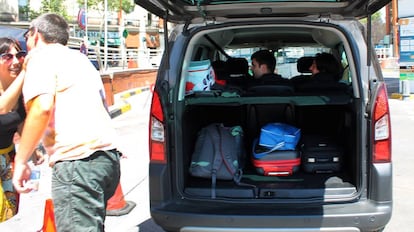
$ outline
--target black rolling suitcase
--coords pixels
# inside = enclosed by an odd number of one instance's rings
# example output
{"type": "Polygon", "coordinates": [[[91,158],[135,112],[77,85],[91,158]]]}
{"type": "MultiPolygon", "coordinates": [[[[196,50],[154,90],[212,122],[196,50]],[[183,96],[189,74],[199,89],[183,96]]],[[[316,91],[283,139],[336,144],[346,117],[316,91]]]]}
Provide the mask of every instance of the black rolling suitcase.
{"type": "Polygon", "coordinates": [[[343,148],[333,138],[329,136],[319,135],[305,135],[302,139],[301,148],[302,166],[304,171],[310,173],[331,173],[340,171],[342,166],[343,161],[343,148]]]}

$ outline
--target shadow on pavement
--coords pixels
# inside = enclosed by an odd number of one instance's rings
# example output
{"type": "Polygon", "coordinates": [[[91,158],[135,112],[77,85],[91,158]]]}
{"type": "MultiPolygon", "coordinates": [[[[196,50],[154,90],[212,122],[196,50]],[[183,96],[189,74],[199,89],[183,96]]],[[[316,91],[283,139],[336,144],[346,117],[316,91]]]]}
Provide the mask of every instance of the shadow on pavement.
{"type": "Polygon", "coordinates": [[[160,227],[151,219],[148,219],[140,224],[139,225],[139,231],[142,232],[156,232],[165,231],[160,227]]]}

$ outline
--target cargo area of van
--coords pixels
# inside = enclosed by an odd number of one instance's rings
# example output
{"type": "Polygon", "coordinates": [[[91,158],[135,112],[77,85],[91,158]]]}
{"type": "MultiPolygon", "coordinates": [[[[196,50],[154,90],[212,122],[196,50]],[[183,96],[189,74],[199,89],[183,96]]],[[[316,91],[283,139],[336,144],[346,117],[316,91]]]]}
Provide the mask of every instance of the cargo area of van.
{"type": "Polygon", "coordinates": [[[356,136],[356,116],[355,103],[351,96],[333,94],[330,99],[328,95],[314,96],[268,97],[248,97],[248,99],[235,99],[231,102],[226,98],[220,104],[220,97],[187,98],[187,105],[183,113],[183,144],[186,144],[183,159],[185,165],[182,170],[184,178],[184,192],[190,197],[211,197],[211,179],[192,177],[188,172],[192,154],[198,133],[203,127],[213,123],[221,123],[226,126],[242,126],[244,133],[244,146],[245,152],[242,182],[248,184],[247,186],[239,186],[230,181],[217,181],[216,191],[218,197],[236,199],[240,198],[291,199],[308,199],[326,201],[332,201],[352,198],[357,191],[358,181],[358,172],[359,160],[356,156],[358,147],[356,136]],[[293,125],[301,130],[301,138],[296,148],[300,154],[300,148],[302,141],[308,137],[328,136],[334,142],[343,153],[341,160],[341,169],[336,171],[324,170],[312,172],[305,172],[302,166],[294,174],[285,176],[271,175],[265,176],[256,170],[252,163],[254,141],[260,136],[260,130],[266,123],[281,122],[293,125]],[[314,106],[309,98],[315,99],[314,106]],[[322,99],[329,100],[323,103],[322,99]]]}
{"type": "MultiPolygon", "coordinates": [[[[233,28],[227,31],[215,31],[195,36],[190,44],[186,58],[191,59],[183,69],[181,84],[185,90],[180,118],[181,131],[177,134],[182,136],[180,147],[183,148],[178,177],[182,177],[182,191],[187,198],[212,198],[233,199],[270,199],[279,200],[333,202],[353,199],[357,196],[360,183],[361,158],[358,131],[361,115],[358,98],[354,97],[353,80],[349,72],[349,66],[344,46],[341,40],[341,35],[328,30],[317,29],[310,27],[299,28],[294,26],[290,28],[265,26],[256,28],[255,35],[245,28],[233,28]],[[213,123],[218,123],[228,127],[240,126],[243,130],[243,149],[241,185],[229,180],[217,180],[212,194],[212,179],[192,176],[189,170],[199,130],[213,123]],[[260,136],[261,128],[269,123],[284,123],[300,129],[300,138],[294,150],[298,153],[300,163],[292,173],[264,172],[254,164],[253,156],[255,145],[260,136]],[[278,44],[274,44],[277,64],[276,69],[282,71],[286,82],[249,86],[249,80],[253,79],[250,69],[251,62],[250,55],[261,48],[259,44],[271,46],[264,41],[270,38],[279,38],[278,44]],[[296,80],[310,74],[309,68],[315,55],[321,52],[336,53],[341,66],[340,80],[330,84],[318,83],[311,85],[296,85],[296,80]],[[339,155],[336,159],[336,167],[331,169],[327,162],[324,168],[309,170],[303,145],[308,140],[312,139],[321,144],[322,138],[329,138],[326,146],[334,146],[339,155]],[[288,38],[295,33],[296,37],[288,38]],[[213,58],[210,54],[216,54],[213,58]]],[[[319,162],[314,157],[307,161],[319,162]]]]}

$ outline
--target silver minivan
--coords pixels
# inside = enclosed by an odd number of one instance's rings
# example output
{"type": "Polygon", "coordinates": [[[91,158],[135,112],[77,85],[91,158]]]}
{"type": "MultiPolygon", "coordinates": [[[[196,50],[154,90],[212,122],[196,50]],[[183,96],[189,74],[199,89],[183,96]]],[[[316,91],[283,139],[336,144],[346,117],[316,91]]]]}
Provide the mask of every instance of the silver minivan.
{"type": "Polygon", "coordinates": [[[134,0],[137,4],[163,19],[166,33],[174,25],[165,42],[166,47],[158,73],[153,95],[149,127],[149,144],[150,154],[149,173],[150,207],[152,219],[166,231],[201,232],[350,231],[382,231],[390,219],[392,211],[392,176],[390,115],[386,88],[370,38],[372,27],[368,24],[365,28],[358,20],[367,17],[384,7],[391,0],[134,0]],[[272,122],[288,123],[300,129],[303,137],[323,135],[341,146],[340,168],[332,171],[308,172],[302,165],[295,173],[287,175],[263,175],[252,163],[252,149],[263,125],[272,122]],[[212,198],[212,180],[191,175],[190,168],[192,157],[199,131],[211,123],[219,123],[226,126],[239,126],[243,128],[245,157],[241,181],[245,186],[227,180],[217,180],[215,184],[215,196],[212,198]],[[272,83],[253,89],[249,87],[251,77],[251,55],[258,50],[267,50],[275,54],[276,70],[289,86],[272,83]],[[334,83],[320,83],[300,86],[301,80],[309,78],[309,65],[318,53],[330,53],[339,64],[340,70],[334,83]]]}

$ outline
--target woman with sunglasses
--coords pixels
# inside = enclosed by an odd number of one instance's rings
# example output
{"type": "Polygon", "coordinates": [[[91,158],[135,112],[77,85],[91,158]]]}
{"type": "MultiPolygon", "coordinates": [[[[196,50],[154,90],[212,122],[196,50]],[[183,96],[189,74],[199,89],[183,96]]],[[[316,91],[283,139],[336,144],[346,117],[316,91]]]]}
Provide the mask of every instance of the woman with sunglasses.
{"type": "Polygon", "coordinates": [[[19,130],[26,116],[23,100],[21,96],[21,91],[24,75],[22,69],[25,60],[26,52],[22,50],[18,42],[13,39],[4,37],[0,39],[0,181],[2,192],[1,192],[3,200],[0,214],[0,222],[9,219],[17,213],[19,196],[12,184],[12,164],[15,154],[14,137],[15,133],[19,130]]]}
{"type": "Polygon", "coordinates": [[[4,37],[0,39],[0,102],[0,115],[8,112],[15,107],[20,95],[24,77],[23,73],[19,74],[21,72],[24,59],[26,55],[26,51],[22,50],[19,44],[16,40],[10,38],[4,37]]]}

